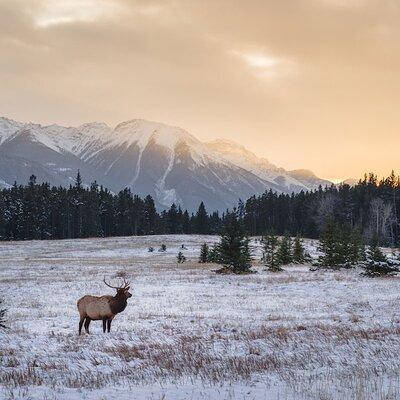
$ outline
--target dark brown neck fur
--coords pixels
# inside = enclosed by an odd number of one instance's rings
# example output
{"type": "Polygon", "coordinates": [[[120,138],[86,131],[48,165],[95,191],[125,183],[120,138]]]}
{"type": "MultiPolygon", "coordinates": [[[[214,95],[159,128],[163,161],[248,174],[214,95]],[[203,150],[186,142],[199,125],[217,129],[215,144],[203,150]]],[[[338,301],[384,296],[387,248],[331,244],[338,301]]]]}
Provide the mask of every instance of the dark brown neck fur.
{"type": "Polygon", "coordinates": [[[127,300],[125,295],[123,294],[125,293],[117,293],[110,302],[110,307],[113,314],[116,314],[122,312],[126,308],[127,304],[127,300]]]}

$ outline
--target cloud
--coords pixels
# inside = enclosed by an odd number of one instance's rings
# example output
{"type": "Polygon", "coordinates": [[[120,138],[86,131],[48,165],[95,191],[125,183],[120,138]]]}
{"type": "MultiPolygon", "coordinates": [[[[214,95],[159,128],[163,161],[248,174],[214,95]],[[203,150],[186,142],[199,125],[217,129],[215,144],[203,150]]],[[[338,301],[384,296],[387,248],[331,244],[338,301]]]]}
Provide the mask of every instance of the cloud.
{"type": "Polygon", "coordinates": [[[237,55],[240,57],[250,66],[255,68],[268,69],[273,68],[279,65],[280,64],[280,60],[278,58],[268,55],[261,53],[247,53],[235,52],[233,53],[237,55]]]}
{"type": "Polygon", "coordinates": [[[54,0],[42,0],[34,15],[34,20],[36,25],[43,28],[55,25],[65,24],[79,22],[93,22],[103,17],[115,16],[117,13],[122,11],[122,8],[120,4],[111,0],[70,0],[66,1],[54,0]]]}
{"type": "Polygon", "coordinates": [[[296,69],[296,65],[293,61],[273,55],[264,50],[248,51],[233,51],[228,52],[245,64],[256,78],[269,81],[281,78],[288,78],[289,75],[293,75],[293,73],[296,69]]]}
{"type": "Polygon", "coordinates": [[[80,1],[0,0],[0,107],[1,113],[16,119],[48,123],[57,122],[72,125],[95,120],[114,124],[122,120],[139,117],[163,121],[184,127],[204,139],[223,136],[239,141],[278,164],[291,168],[312,167],[321,174],[333,177],[340,167],[339,176],[355,175],[367,167],[366,135],[370,145],[387,156],[379,162],[383,168],[399,159],[394,150],[400,145],[397,127],[400,123],[397,107],[400,101],[400,50],[399,5],[391,0],[366,0],[356,7],[334,6],[315,0],[254,0],[242,1],[218,0],[86,0],[80,1]],[[322,158],[321,154],[326,146],[332,150],[322,158]]]}

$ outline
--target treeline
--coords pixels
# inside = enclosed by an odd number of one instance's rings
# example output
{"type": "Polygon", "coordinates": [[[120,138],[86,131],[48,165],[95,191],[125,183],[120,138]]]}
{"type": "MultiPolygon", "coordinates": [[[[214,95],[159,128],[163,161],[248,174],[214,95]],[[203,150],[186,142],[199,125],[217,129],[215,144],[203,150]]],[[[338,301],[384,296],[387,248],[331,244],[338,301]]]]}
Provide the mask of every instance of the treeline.
{"type": "MultiPolygon", "coordinates": [[[[14,184],[13,187],[0,190],[0,240],[55,239],[118,236],[164,234],[219,234],[229,213],[212,212],[208,214],[202,202],[196,213],[190,213],[174,204],[167,210],[158,213],[151,195],[142,198],[125,189],[116,194],[94,183],[89,187],[83,187],[79,172],[75,181],[69,188],[53,187],[46,183],[37,184],[36,179],[33,175],[26,186],[14,184]]],[[[236,211],[248,235],[262,235],[269,231],[277,235],[286,235],[319,238],[323,236],[328,226],[333,226],[344,235],[356,233],[367,244],[373,237],[377,237],[380,245],[399,245],[400,241],[400,180],[393,172],[389,177],[379,180],[373,173],[366,176],[353,187],[346,185],[326,187],[313,191],[289,195],[268,191],[259,196],[253,196],[245,202],[239,201],[236,211]]]]}
{"type": "Polygon", "coordinates": [[[24,186],[15,184],[10,188],[0,190],[0,240],[58,239],[121,236],[163,234],[211,234],[219,232],[222,221],[218,213],[207,214],[204,204],[200,204],[197,213],[190,214],[173,204],[169,210],[158,213],[151,195],[143,199],[131,193],[130,189],[125,189],[116,194],[94,183],[88,188],[83,186],[80,174],[78,173],[75,183],[68,188],[60,187],[52,187],[47,183],[37,184],[35,176],[31,176],[28,185],[24,186]]]}
{"type": "Polygon", "coordinates": [[[377,176],[373,174],[366,175],[355,186],[343,185],[324,188],[320,187],[319,190],[289,195],[285,194],[278,194],[271,191],[266,192],[260,196],[253,196],[244,204],[239,204],[248,234],[253,235],[259,235],[272,231],[279,235],[288,234],[292,236],[298,235],[310,238],[320,238],[324,233],[328,224],[334,225],[345,234],[356,231],[360,234],[366,243],[371,241],[374,236],[378,237],[379,244],[394,246],[400,244],[400,226],[399,222],[400,208],[400,178],[393,173],[389,177],[378,180],[377,176]]]}

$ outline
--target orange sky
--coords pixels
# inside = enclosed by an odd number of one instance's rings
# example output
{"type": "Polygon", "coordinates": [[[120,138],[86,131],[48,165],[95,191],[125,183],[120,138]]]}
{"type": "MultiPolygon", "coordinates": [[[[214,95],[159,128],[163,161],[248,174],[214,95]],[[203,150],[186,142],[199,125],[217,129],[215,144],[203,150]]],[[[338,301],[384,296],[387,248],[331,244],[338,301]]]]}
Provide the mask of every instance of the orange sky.
{"type": "Polygon", "coordinates": [[[201,139],[224,137],[240,142],[258,154],[287,169],[309,168],[322,177],[336,180],[361,176],[366,170],[388,175],[391,169],[399,171],[400,121],[400,2],[392,0],[146,0],[0,0],[0,115],[24,121],[75,125],[90,121],[103,121],[112,125],[127,119],[144,118],[182,126],[201,139]]]}

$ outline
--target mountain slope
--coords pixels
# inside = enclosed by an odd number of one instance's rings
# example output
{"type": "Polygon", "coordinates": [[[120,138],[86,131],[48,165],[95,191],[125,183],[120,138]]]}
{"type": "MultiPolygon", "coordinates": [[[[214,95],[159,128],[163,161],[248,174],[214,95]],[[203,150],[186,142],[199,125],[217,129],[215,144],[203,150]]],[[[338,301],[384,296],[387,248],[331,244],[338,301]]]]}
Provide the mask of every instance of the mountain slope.
{"type": "Polygon", "coordinates": [[[218,139],[207,143],[208,147],[217,153],[226,160],[234,164],[252,172],[257,176],[270,184],[271,186],[276,185],[276,190],[288,193],[317,189],[319,185],[325,186],[330,184],[330,182],[319,178],[312,172],[307,170],[303,170],[287,171],[272,164],[267,159],[258,157],[243,146],[228,140],[218,139]]]}
{"type": "Polygon", "coordinates": [[[35,174],[39,181],[48,181],[53,184],[66,186],[73,182],[79,168],[85,184],[90,184],[94,180],[116,192],[125,187],[142,196],[149,194],[153,196],[159,208],[167,208],[174,202],[192,211],[196,209],[200,201],[204,201],[208,210],[224,210],[236,204],[239,198],[246,199],[254,194],[259,194],[269,189],[279,192],[289,193],[313,189],[326,181],[319,180],[314,174],[295,171],[288,172],[255,155],[236,143],[222,140],[204,143],[183,129],[162,124],[138,119],[124,122],[118,125],[113,129],[103,123],[90,123],[75,127],[64,127],[57,125],[45,126],[29,123],[25,124],[0,117],[0,185],[7,186],[14,182],[25,183],[31,174],[35,174]]]}

